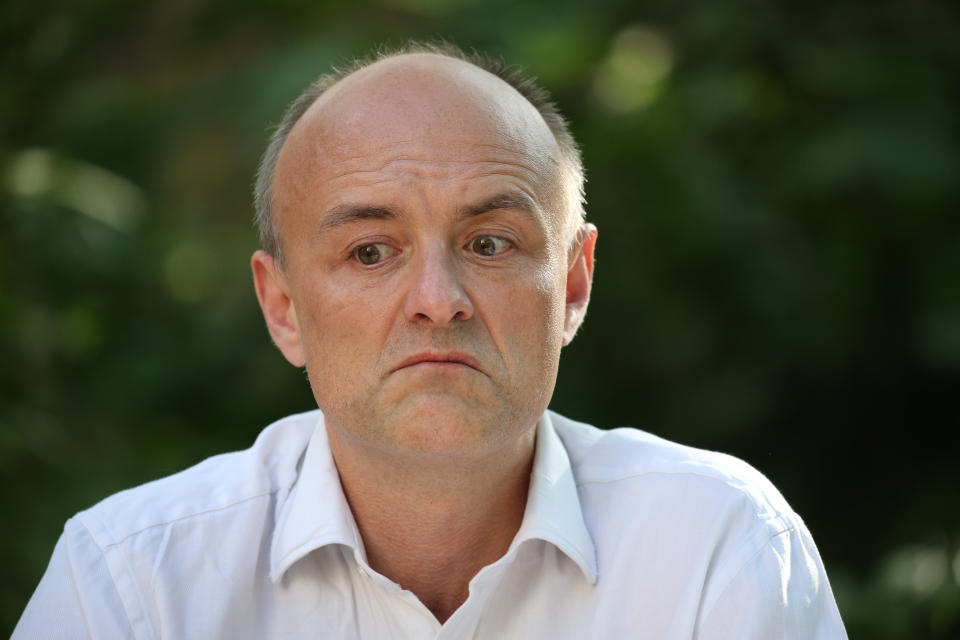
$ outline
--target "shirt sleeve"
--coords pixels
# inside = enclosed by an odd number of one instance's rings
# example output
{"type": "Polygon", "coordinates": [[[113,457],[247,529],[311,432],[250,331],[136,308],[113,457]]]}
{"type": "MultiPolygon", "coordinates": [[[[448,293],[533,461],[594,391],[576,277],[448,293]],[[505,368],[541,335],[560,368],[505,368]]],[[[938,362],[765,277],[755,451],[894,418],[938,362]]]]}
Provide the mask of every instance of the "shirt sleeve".
{"type": "Polygon", "coordinates": [[[67,521],[64,532],[58,540],[46,571],[13,632],[11,640],[55,639],[86,640],[134,638],[134,633],[102,550],[91,537],[86,528],[75,520],[67,521]]]}
{"type": "Polygon", "coordinates": [[[811,536],[804,525],[799,524],[775,536],[742,566],[697,626],[695,638],[700,640],[846,640],[847,636],[820,557],[811,536]]]}

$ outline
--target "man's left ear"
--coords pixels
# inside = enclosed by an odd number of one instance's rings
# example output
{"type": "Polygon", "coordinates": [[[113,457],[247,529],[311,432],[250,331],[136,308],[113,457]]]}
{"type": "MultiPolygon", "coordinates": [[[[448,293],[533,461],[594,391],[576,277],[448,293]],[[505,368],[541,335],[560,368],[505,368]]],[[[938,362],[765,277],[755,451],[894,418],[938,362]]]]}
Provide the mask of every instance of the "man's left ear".
{"type": "Polygon", "coordinates": [[[589,223],[585,223],[578,230],[574,245],[571,249],[571,255],[568,262],[568,269],[566,287],[566,308],[563,338],[563,345],[570,343],[584,319],[590,296],[594,266],[594,253],[598,232],[596,227],[589,223]]]}

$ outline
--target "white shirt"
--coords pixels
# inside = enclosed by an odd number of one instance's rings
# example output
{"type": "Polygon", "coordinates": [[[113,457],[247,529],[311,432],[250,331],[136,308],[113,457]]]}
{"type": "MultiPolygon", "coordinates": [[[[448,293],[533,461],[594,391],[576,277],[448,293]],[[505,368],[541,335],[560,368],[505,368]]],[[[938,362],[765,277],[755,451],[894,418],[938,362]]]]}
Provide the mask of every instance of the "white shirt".
{"type": "Polygon", "coordinates": [[[13,634],[13,638],[187,638],[502,639],[826,639],[847,638],[819,556],[806,527],[768,480],[746,463],[726,455],[684,447],[631,428],[603,431],[548,412],[540,419],[529,495],[522,525],[506,555],[474,576],[467,601],[442,626],[413,594],[371,569],[330,453],[321,413],[317,411],[285,418],[264,429],[251,449],[213,457],[181,473],[115,495],[68,521],[45,574],[13,634]]]}

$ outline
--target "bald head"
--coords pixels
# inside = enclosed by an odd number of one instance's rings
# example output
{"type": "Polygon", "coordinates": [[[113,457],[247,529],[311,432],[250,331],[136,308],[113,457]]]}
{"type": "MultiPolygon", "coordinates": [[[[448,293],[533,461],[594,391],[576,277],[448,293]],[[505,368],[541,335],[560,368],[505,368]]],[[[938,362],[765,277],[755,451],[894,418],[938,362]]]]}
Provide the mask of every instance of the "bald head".
{"type": "Polygon", "coordinates": [[[542,157],[544,173],[550,172],[553,165],[559,165],[560,150],[546,122],[530,102],[503,80],[465,61],[430,53],[412,53],[381,60],[346,77],[318,98],[291,131],[290,138],[307,129],[326,138],[335,137],[338,144],[348,145],[367,134],[386,143],[391,140],[427,138],[440,142],[456,140],[477,133],[483,133],[514,150],[525,149],[542,157]]]}
{"type": "Polygon", "coordinates": [[[583,175],[578,151],[563,120],[543,92],[530,81],[498,65],[482,59],[470,60],[457,50],[418,46],[405,51],[357,64],[342,72],[322,77],[292,104],[274,135],[261,164],[256,187],[257,222],[265,250],[282,260],[281,242],[284,210],[290,201],[303,201],[304,189],[319,190],[323,185],[301,181],[304,168],[322,164],[336,175],[339,168],[348,173],[350,162],[384,150],[414,155],[438,163],[462,163],[465,150],[486,147],[488,151],[522,155],[526,167],[538,174],[531,177],[536,187],[531,196],[554,220],[558,233],[570,240],[581,221],[583,175]]]}

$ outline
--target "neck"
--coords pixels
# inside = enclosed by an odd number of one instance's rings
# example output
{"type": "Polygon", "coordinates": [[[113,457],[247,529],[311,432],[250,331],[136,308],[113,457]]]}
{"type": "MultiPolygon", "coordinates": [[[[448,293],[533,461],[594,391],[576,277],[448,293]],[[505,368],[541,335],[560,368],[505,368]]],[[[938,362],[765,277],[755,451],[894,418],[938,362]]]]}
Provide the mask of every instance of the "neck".
{"type": "Polygon", "coordinates": [[[405,459],[364,448],[338,438],[334,429],[328,428],[331,447],[345,493],[364,542],[368,561],[372,568],[415,594],[442,623],[467,599],[469,582],[478,571],[505,555],[522,522],[533,458],[535,433],[532,429],[505,451],[480,459],[405,459]]]}

